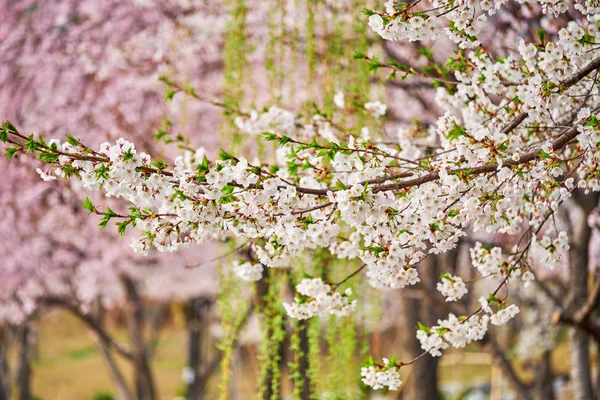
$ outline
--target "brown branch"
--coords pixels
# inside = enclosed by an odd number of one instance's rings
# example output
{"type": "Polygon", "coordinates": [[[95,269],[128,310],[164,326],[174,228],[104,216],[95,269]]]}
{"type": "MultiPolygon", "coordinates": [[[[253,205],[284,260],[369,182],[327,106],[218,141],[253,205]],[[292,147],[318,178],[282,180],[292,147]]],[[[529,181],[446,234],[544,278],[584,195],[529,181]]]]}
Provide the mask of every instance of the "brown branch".
{"type": "Polygon", "coordinates": [[[518,377],[508,358],[506,357],[505,353],[501,348],[489,331],[488,333],[483,341],[487,344],[492,353],[493,356],[496,360],[516,393],[517,399],[522,400],[526,400],[530,398],[527,393],[526,387],[518,377]]]}
{"type": "Polygon", "coordinates": [[[585,77],[590,73],[600,68],[600,58],[596,58],[576,73],[566,78],[560,82],[560,86],[564,86],[566,87],[574,85],[585,77]]]}
{"type": "Polygon", "coordinates": [[[132,353],[114,340],[94,318],[88,314],[84,314],[79,308],[78,306],[62,298],[51,296],[47,296],[40,299],[39,302],[48,306],[54,306],[62,308],[70,312],[80,320],[83,322],[97,334],[100,340],[106,344],[108,348],[112,348],[125,358],[129,360],[134,360],[134,357],[132,353]]]}
{"type": "MultiPolygon", "coordinates": [[[[374,193],[382,191],[394,191],[420,185],[440,179],[439,173],[430,173],[417,178],[411,179],[404,181],[375,187],[373,190],[374,193]]],[[[449,175],[469,171],[471,175],[475,175],[497,171],[499,165],[496,163],[475,167],[466,167],[453,169],[448,171],[449,175]]],[[[566,145],[579,134],[577,125],[568,129],[560,136],[553,141],[552,146],[554,150],[558,150],[562,148],[566,145]]],[[[503,160],[503,165],[508,166],[516,166],[528,163],[537,159],[539,152],[539,148],[523,155],[516,161],[511,158],[507,158],[503,160]]]]}

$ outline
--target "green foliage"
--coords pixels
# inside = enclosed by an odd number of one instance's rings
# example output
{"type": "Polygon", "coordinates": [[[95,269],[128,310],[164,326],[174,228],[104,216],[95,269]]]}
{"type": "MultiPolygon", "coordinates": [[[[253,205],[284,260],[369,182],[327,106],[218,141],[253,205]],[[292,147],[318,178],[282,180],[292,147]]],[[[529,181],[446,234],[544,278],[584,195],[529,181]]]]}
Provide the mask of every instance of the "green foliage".
{"type": "Polygon", "coordinates": [[[260,310],[261,316],[261,335],[262,337],[259,358],[261,365],[261,384],[259,390],[259,398],[265,398],[265,393],[271,393],[271,399],[275,400],[279,399],[281,370],[281,359],[283,351],[283,343],[286,337],[285,320],[285,312],[281,304],[282,289],[287,280],[286,275],[288,271],[274,268],[269,268],[264,278],[264,285],[266,285],[266,292],[262,298],[262,305],[260,310]]]}
{"type": "Polygon", "coordinates": [[[107,206],[106,210],[103,214],[103,216],[100,222],[99,223],[101,230],[105,228],[109,221],[113,218],[118,216],[111,208],[107,206]]]}
{"type": "MultiPolygon", "coordinates": [[[[244,282],[236,278],[233,274],[229,265],[221,265],[218,274],[218,282],[220,290],[217,301],[217,312],[221,320],[223,335],[221,341],[217,346],[222,353],[220,368],[221,372],[219,383],[219,399],[225,400],[230,398],[229,389],[229,384],[232,372],[231,365],[233,358],[233,347],[237,338],[239,327],[243,320],[248,308],[246,300],[246,294],[242,292],[242,288],[246,286],[244,282]]],[[[234,245],[232,242],[229,246],[233,249],[234,245]]]]}
{"type": "Polygon", "coordinates": [[[97,392],[93,395],[91,400],[116,400],[116,398],[112,393],[103,391],[101,392],[97,392]]]}
{"type": "Polygon", "coordinates": [[[448,140],[452,141],[462,136],[466,135],[466,130],[454,122],[453,125],[452,129],[448,132],[447,136],[448,140]]]}

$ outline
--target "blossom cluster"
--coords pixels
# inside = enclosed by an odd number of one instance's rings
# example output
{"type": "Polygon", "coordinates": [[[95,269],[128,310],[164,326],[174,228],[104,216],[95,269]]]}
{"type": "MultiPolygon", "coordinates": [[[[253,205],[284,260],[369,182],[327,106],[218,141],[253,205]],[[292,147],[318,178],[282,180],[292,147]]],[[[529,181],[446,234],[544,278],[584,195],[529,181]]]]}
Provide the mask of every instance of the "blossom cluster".
{"type": "Polygon", "coordinates": [[[462,278],[457,276],[453,276],[449,274],[445,274],[441,276],[442,281],[437,283],[437,290],[441,292],[448,302],[456,301],[462,298],[468,291],[466,286],[462,278]]]}
{"type": "MultiPolygon", "coordinates": [[[[296,256],[321,248],[342,259],[364,264],[369,283],[377,289],[393,289],[418,284],[420,262],[431,254],[440,254],[456,248],[467,231],[521,238],[509,253],[477,242],[471,251],[472,265],[485,277],[504,277],[495,292],[523,271],[523,281],[532,282],[531,265],[559,266],[569,240],[563,231],[553,240],[545,225],[576,188],[600,191],[600,120],[600,92],[593,74],[600,66],[600,50],[594,45],[599,35],[589,1],[578,5],[583,17],[562,27],[554,38],[537,43],[515,42],[514,51],[503,57],[493,57],[481,48],[457,52],[449,61],[453,80],[436,91],[436,100],[443,113],[429,128],[415,128],[423,142],[415,141],[412,129],[399,129],[396,142],[371,140],[373,127],[360,125],[344,128],[345,118],[318,112],[313,115],[299,115],[279,107],[241,113],[234,121],[240,132],[264,138],[275,146],[275,160],[251,160],[222,151],[214,161],[204,157],[178,157],[171,165],[153,160],[124,138],[95,150],[72,138],[65,144],[22,136],[11,127],[3,129],[3,141],[11,140],[10,155],[22,151],[37,152],[50,168],[39,172],[43,179],[51,179],[54,175],[79,177],[85,187],[127,200],[132,206],[129,213],[89,209],[103,215],[103,225],[116,220],[120,230],[133,225],[141,234],[132,242],[135,250],[143,253],[154,247],[161,251],[173,251],[211,239],[239,238],[250,239],[260,264],[269,267],[288,267],[296,256]]],[[[443,33],[466,49],[478,45],[477,33],[488,16],[494,14],[505,2],[444,1],[416,2],[412,5],[388,0],[385,13],[372,13],[369,24],[386,39],[427,40],[443,33]],[[417,10],[418,4],[433,4],[432,10],[417,10]]],[[[494,297],[481,299],[481,308],[467,317],[451,314],[431,328],[421,327],[417,335],[423,349],[437,357],[450,346],[459,348],[482,338],[490,324],[505,325],[520,309],[494,297]],[[489,302],[499,303],[494,313],[489,302]]],[[[284,303],[289,316],[302,319],[328,314],[347,315],[356,306],[349,289],[340,293],[319,278],[303,280],[296,288],[299,295],[292,304],[284,303]]],[[[459,277],[447,276],[437,286],[450,302],[461,298],[466,292],[466,282],[459,277]]],[[[369,102],[359,109],[381,119],[388,108],[381,102],[369,102]]],[[[540,0],[536,3],[548,14],[564,13],[562,2],[540,0]]],[[[376,368],[365,371],[368,382],[394,382],[393,372],[379,376],[376,368]]],[[[259,276],[255,265],[240,266],[240,275],[252,280],[259,276]]],[[[343,95],[333,99],[339,111],[346,111],[343,95]]]]}
{"type": "Polygon", "coordinates": [[[553,269],[559,267],[563,261],[565,255],[569,249],[568,236],[565,231],[561,231],[554,240],[547,236],[543,236],[539,241],[537,238],[533,238],[531,245],[530,258],[535,262],[548,268],[553,269]]]}
{"type": "Polygon", "coordinates": [[[261,279],[263,274],[263,266],[259,263],[253,263],[246,261],[240,261],[234,264],[233,270],[236,275],[241,279],[245,281],[252,282],[257,281],[261,279]]]}
{"type": "Polygon", "coordinates": [[[403,383],[400,377],[398,369],[394,361],[383,357],[383,366],[369,365],[361,368],[361,374],[363,383],[375,390],[385,388],[387,387],[390,390],[397,390],[403,383]]]}
{"type": "Polygon", "coordinates": [[[353,293],[349,287],[342,293],[333,291],[330,285],[323,282],[321,278],[304,279],[296,286],[296,290],[302,297],[296,297],[294,303],[290,304],[284,302],[283,305],[289,317],[299,319],[307,319],[316,316],[333,315],[342,316],[346,316],[354,310],[356,306],[356,300],[350,300],[349,296],[353,293]]]}
{"type": "MultiPolygon", "coordinates": [[[[494,16],[503,6],[506,0],[486,0],[479,2],[463,0],[454,0],[448,1],[434,0],[424,3],[422,8],[414,7],[416,4],[406,3],[396,0],[388,0],[385,4],[385,12],[369,11],[369,25],[371,29],[385,39],[390,41],[405,40],[409,41],[434,40],[443,34],[462,48],[474,48],[481,44],[478,38],[490,16],[494,16]]],[[[555,17],[568,11],[569,7],[565,2],[554,0],[538,0],[531,3],[538,3],[542,13],[555,17]]],[[[575,4],[575,8],[588,16],[597,13],[598,8],[593,0],[575,4]]]]}
{"type": "MultiPolygon", "coordinates": [[[[481,305],[480,312],[475,313],[468,317],[458,317],[451,313],[446,320],[438,320],[438,325],[431,327],[421,326],[417,333],[417,339],[420,341],[422,349],[435,357],[442,355],[442,350],[446,349],[450,346],[457,348],[463,348],[468,344],[482,339],[487,331],[489,323],[499,326],[504,325],[518,314],[520,310],[515,304],[505,307],[499,307],[498,311],[494,313],[487,299],[483,297],[479,300],[481,305]]],[[[490,297],[496,301],[495,296],[490,297]]]]}

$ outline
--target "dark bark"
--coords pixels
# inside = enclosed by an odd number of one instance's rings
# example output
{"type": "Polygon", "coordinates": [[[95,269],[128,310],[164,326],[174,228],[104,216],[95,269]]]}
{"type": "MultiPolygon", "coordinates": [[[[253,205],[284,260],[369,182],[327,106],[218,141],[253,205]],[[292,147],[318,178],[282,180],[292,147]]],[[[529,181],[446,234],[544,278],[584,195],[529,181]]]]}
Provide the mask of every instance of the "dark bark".
{"type": "MultiPolygon", "coordinates": [[[[415,335],[415,330],[418,321],[429,326],[436,324],[438,318],[440,317],[436,303],[427,295],[423,299],[413,298],[403,295],[402,299],[403,309],[403,319],[400,331],[407,360],[420,355],[423,351],[418,340],[415,335]]],[[[417,362],[411,365],[405,385],[400,394],[399,399],[406,400],[438,400],[438,358],[427,355],[417,362]]],[[[434,287],[440,274],[440,257],[431,255],[419,264],[419,272],[423,286],[430,288],[434,287]]]]}
{"type": "Polygon", "coordinates": [[[11,391],[10,372],[8,362],[8,352],[10,343],[9,332],[9,326],[1,326],[0,329],[0,400],[11,400],[11,391]]]}
{"type": "Polygon", "coordinates": [[[31,385],[31,365],[30,361],[31,329],[27,323],[17,329],[18,360],[17,375],[18,400],[32,400],[31,385]]]}
{"type": "Polygon", "coordinates": [[[553,380],[554,378],[551,365],[551,351],[544,351],[539,364],[535,372],[535,379],[534,383],[535,393],[535,400],[554,400],[555,396],[553,388],[553,380]]]}
{"type": "Polygon", "coordinates": [[[207,325],[207,315],[211,302],[208,298],[196,298],[189,301],[185,306],[185,310],[188,340],[188,367],[194,376],[188,384],[188,399],[193,400],[203,400],[205,397],[204,389],[207,384],[201,380],[205,377],[201,373],[203,362],[202,345],[204,333],[203,327],[207,325]]]}
{"type": "MultiPolygon", "coordinates": [[[[582,215],[573,223],[571,249],[569,253],[570,274],[569,287],[569,300],[567,306],[569,310],[578,310],[585,306],[588,296],[588,286],[589,272],[588,268],[589,258],[589,244],[591,236],[591,229],[588,224],[587,217],[597,204],[598,200],[597,196],[584,196],[577,190],[574,195],[582,215]]],[[[591,376],[591,366],[589,352],[589,338],[587,333],[581,329],[574,327],[569,329],[571,372],[571,377],[574,399],[579,400],[594,400],[591,376]]]]}
{"type": "Polygon", "coordinates": [[[153,376],[149,360],[148,353],[144,340],[143,332],[144,320],[142,300],[140,297],[134,282],[129,278],[123,275],[122,279],[125,289],[127,299],[128,317],[128,327],[130,339],[134,350],[135,381],[138,400],[156,400],[156,394],[153,376]]]}
{"type": "Polygon", "coordinates": [[[310,399],[311,397],[310,363],[309,362],[309,342],[308,331],[309,325],[307,320],[301,320],[298,322],[299,348],[300,356],[298,362],[298,371],[302,379],[302,381],[299,392],[301,399],[310,399]]]}

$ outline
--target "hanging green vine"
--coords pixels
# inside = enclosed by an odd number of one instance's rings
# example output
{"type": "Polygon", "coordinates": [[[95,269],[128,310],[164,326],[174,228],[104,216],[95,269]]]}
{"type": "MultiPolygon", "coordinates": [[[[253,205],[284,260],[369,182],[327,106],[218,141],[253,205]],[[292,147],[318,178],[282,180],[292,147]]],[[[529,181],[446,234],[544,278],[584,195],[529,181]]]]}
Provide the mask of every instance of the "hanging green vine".
{"type": "Polygon", "coordinates": [[[219,398],[224,400],[230,398],[229,388],[229,384],[231,376],[231,365],[233,357],[233,351],[235,343],[239,335],[241,327],[247,317],[248,311],[248,305],[244,298],[242,291],[243,284],[233,275],[231,269],[227,266],[223,265],[219,267],[218,282],[220,290],[217,301],[217,312],[221,319],[221,324],[223,332],[223,336],[221,341],[217,347],[222,352],[221,365],[221,373],[219,385],[219,398]]]}
{"type": "Polygon", "coordinates": [[[257,295],[260,296],[259,302],[259,306],[261,317],[261,346],[259,356],[259,360],[261,367],[261,378],[258,398],[265,400],[277,400],[280,398],[281,384],[281,363],[284,350],[283,345],[286,337],[285,322],[285,312],[281,304],[281,295],[283,286],[285,283],[287,271],[282,269],[269,268],[265,277],[256,285],[258,286],[257,295]]]}
{"type": "MultiPolygon", "coordinates": [[[[247,39],[247,24],[246,20],[248,11],[246,0],[228,0],[227,4],[230,9],[230,20],[224,33],[224,48],[223,52],[224,68],[224,83],[223,88],[225,104],[234,109],[240,108],[241,102],[245,99],[244,82],[250,67],[248,60],[248,54],[252,51],[247,39]]],[[[221,139],[229,142],[231,150],[238,150],[241,145],[242,138],[234,127],[233,121],[232,117],[225,111],[225,117],[220,130],[221,134],[221,139]]]]}

